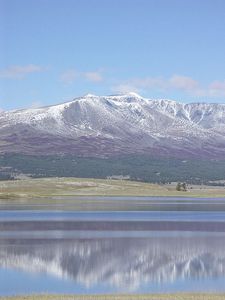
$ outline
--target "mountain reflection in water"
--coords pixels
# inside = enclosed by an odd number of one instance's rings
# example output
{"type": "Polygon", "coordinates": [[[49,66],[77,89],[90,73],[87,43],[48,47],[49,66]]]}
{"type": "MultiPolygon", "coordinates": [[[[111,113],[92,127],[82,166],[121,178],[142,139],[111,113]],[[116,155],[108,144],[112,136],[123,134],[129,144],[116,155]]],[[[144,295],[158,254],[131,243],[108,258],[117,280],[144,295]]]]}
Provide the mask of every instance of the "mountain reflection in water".
{"type": "Polygon", "coordinates": [[[1,239],[0,256],[0,268],[23,270],[27,272],[44,273],[60,278],[74,280],[77,284],[81,284],[88,288],[102,283],[119,290],[134,291],[138,291],[142,284],[173,282],[180,279],[185,280],[189,279],[193,280],[212,279],[221,278],[225,277],[225,241],[224,236],[216,236],[209,234],[206,236],[196,236],[182,237],[182,232],[179,236],[136,238],[127,238],[69,239],[12,239],[1,239]]]}

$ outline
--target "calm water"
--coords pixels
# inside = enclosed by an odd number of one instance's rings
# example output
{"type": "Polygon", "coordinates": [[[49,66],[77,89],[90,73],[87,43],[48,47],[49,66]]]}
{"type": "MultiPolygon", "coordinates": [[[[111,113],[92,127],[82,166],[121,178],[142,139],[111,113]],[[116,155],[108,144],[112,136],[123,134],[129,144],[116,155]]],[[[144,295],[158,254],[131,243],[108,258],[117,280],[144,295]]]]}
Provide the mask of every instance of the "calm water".
{"type": "MultiPolygon", "coordinates": [[[[221,291],[225,292],[225,199],[215,199],[142,198],[94,198],[95,201],[101,201],[106,208],[109,200],[114,211],[67,211],[67,206],[59,203],[52,205],[39,204],[31,206],[26,203],[0,203],[0,295],[35,293],[110,293],[129,292],[134,293],[192,291],[221,291]],[[127,211],[116,210],[118,201],[126,201],[127,211]],[[139,211],[135,210],[138,200],[149,209],[139,211]]],[[[73,199],[69,199],[69,206],[73,205],[73,199]]]]}

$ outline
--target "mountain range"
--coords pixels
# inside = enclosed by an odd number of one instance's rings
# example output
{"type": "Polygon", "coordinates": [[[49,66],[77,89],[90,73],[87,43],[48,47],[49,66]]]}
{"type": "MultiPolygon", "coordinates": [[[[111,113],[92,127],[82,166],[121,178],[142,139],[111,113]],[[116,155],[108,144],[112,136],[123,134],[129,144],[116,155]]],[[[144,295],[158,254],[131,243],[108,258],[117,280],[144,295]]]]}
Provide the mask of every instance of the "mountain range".
{"type": "Polygon", "coordinates": [[[134,93],[123,95],[99,96],[88,94],[66,103],[47,107],[7,111],[0,112],[0,153],[16,153],[32,155],[73,155],[81,157],[93,157],[106,158],[120,155],[141,154],[159,157],[194,158],[225,158],[225,104],[191,103],[186,104],[166,99],[148,99],[134,93]]]}

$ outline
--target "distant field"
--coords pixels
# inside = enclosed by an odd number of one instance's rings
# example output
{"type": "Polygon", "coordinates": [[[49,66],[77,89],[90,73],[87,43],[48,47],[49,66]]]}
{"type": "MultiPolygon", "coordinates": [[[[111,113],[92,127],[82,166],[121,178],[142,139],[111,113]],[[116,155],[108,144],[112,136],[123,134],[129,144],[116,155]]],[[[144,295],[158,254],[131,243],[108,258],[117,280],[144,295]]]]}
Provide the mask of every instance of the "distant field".
{"type": "Polygon", "coordinates": [[[56,300],[224,300],[225,298],[225,294],[170,294],[172,295],[166,294],[161,294],[159,295],[113,295],[87,296],[86,295],[82,296],[60,296],[48,295],[46,296],[42,295],[13,297],[0,297],[1,300],[56,300]]]}
{"type": "Polygon", "coordinates": [[[225,197],[225,187],[220,187],[189,185],[188,192],[176,191],[176,185],[174,184],[160,185],[133,181],[123,180],[100,179],[64,178],[42,178],[40,179],[28,179],[12,181],[13,180],[5,181],[0,181],[0,199],[17,199],[53,197],[62,196],[62,197],[73,196],[167,196],[190,197],[225,197]]]}

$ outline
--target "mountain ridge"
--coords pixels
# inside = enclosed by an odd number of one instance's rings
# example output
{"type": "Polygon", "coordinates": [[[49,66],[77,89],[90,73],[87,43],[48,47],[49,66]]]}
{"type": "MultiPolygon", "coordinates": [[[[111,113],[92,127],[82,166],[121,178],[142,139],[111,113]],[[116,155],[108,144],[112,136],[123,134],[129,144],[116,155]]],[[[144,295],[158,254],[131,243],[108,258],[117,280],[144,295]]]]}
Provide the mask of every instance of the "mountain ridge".
{"type": "Polygon", "coordinates": [[[58,154],[73,154],[86,157],[104,157],[131,154],[145,154],[160,156],[186,157],[223,158],[225,154],[225,104],[191,103],[186,104],[167,99],[151,99],[142,97],[135,93],[121,95],[99,96],[90,94],[76,98],[71,101],[52,106],[0,112],[0,153],[43,154],[47,155],[58,154]]]}

